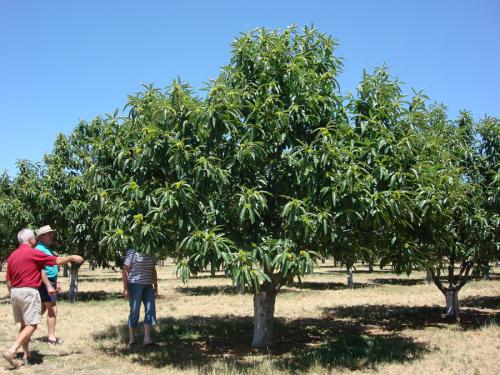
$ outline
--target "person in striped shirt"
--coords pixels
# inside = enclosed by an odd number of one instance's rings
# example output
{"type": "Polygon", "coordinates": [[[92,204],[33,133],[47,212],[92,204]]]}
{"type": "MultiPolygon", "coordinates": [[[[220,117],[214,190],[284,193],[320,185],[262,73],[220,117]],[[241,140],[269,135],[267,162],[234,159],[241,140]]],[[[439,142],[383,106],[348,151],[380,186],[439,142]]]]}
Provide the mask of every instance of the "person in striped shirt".
{"type": "Polygon", "coordinates": [[[128,321],[129,333],[128,349],[132,348],[136,344],[135,335],[138,324],[141,304],[143,301],[145,310],[144,323],[144,331],[143,346],[150,346],[156,345],[151,336],[152,326],[156,324],[155,298],[158,293],[157,274],[155,266],[156,262],[154,257],[142,254],[132,249],[127,251],[122,272],[124,292],[124,297],[129,300],[130,312],[128,321]]]}

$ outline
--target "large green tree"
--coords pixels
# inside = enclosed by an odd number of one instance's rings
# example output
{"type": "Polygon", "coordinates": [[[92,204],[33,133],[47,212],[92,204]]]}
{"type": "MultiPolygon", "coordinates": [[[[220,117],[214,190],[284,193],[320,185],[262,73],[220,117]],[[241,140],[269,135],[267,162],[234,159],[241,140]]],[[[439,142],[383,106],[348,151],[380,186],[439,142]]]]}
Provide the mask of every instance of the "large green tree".
{"type": "Polygon", "coordinates": [[[233,42],[233,51],[230,63],[224,67],[219,77],[210,84],[206,102],[208,142],[210,149],[209,160],[221,166],[224,171],[224,179],[219,179],[216,190],[208,191],[210,210],[206,212],[203,224],[180,244],[188,256],[186,266],[194,273],[202,269],[215,257],[230,276],[253,292],[254,308],[254,325],[253,346],[269,346],[272,342],[273,324],[276,296],[281,287],[295,278],[310,272],[324,242],[331,240],[332,213],[318,209],[323,179],[317,180],[316,152],[319,146],[314,143],[321,139],[321,129],[345,125],[347,120],[336,80],[341,64],[335,53],[336,41],[310,27],[301,31],[291,28],[281,32],[262,29],[245,34],[233,42]],[[317,235],[321,227],[322,236],[317,235]]]}
{"type": "Polygon", "coordinates": [[[185,278],[211,265],[219,266],[240,285],[254,293],[255,323],[253,346],[271,345],[275,300],[280,287],[294,278],[309,272],[320,249],[313,233],[321,226],[329,236],[331,214],[325,211],[316,213],[313,202],[321,199],[321,184],[310,185],[310,170],[297,167],[299,154],[312,152],[319,130],[346,120],[335,79],[341,64],[334,54],[335,43],[331,38],[307,28],[302,33],[293,28],[283,32],[260,30],[243,35],[233,43],[233,57],[218,78],[210,83],[206,100],[197,99],[185,84],[176,81],[165,93],[150,86],[145,92],[129,97],[130,114],[125,119],[106,119],[104,137],[93,148],[94,163],[89,174],[95,185],[95,199],[99,201],[100,208],[93,227],[102,234],[101,246],[123,250],[131,246],[143,252],[175,256],[179,261],[180,275],[185,278]]]}

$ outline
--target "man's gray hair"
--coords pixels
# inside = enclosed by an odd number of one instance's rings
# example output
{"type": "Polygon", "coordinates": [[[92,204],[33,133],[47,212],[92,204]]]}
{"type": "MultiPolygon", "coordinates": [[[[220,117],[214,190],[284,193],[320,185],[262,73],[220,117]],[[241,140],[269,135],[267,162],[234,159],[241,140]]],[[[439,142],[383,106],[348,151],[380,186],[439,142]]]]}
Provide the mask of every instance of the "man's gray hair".
{"type": "Polygon", "coordinates": [[[24,228],[18,232],[17,237],[20,244],[24,243],[29,241],[30,239],[35,238],[35,234],[33,230],[26,228],[24,228]]]}

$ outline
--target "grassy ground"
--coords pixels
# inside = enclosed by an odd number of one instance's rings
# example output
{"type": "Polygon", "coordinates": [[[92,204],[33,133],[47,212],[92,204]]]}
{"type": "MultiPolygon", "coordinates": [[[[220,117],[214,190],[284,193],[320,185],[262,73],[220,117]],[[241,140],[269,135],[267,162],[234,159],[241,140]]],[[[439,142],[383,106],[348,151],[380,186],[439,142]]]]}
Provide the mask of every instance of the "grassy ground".
{"type": "MultiPolygon", "coordinates": [[[[271,351],[250,349],[253,309],[251,296],[237,294],[229,281],[221,276],[210,278],[206,274],[184,285],[175,276],[172,264],[159,269],[160,296],[157,301],[157,315],[160,320],[155,333],[159,348],[127,351],[125,346],[128,304],[121,296],[120,275],[110,270],[91,271],[85,265],[81,271],[79,303],[60,302],[57,333],[65,342],[60,346],[50,347],[42,341],[46,334],[46,324],[41,324],[32,342],[36,364],[16,370],[20,374],[209,374],[285,374],[289,373],[328,374],[358,373],[363,374],[498,374],[500,361],[500,269],[496,269],[491,281],[473,281],[467,284],[460,293],[462,316],[459,324],[446,324],[442,318],[444,298],[435,286],[426,284],[423,273],[416,272],[409,277],[396,275],[388,271],[367,272],[361,265],[355,275],[355,289],[346,289],[344,272],[326,262],[320,265],[314,274],[307,277],[301,288],[297,285],[284,288],[278,296],[276,306],[275,346],[271,351]]],[[[0,348],[7,348],[15,337],[17,329],[12,320],[11,307],[7,298],[3,272],[0,277],[0,348]]],[[[0,363],[0,373],[8,372],[6,363],[0,363]]],[[[61,278],[63,289],[67,290],[69,279],[61,278]]]]}

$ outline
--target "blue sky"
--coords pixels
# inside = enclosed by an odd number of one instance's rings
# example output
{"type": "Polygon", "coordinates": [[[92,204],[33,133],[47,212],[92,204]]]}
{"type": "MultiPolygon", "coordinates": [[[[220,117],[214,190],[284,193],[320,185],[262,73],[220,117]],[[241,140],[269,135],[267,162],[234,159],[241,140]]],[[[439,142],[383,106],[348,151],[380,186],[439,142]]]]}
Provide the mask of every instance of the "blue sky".
{"type": "Polygon", "coordinates": [[[469,109],[476,119],[487,115],[500,116],[500,0],[340,1],[260,1],[196,1],[172,2],[164,1],[92,0],[80,1],[0,0],[0,169],[15,174],[16,159],[41,160],[44,153],[51,151],[53,142],[58,132],[69,133],[80,119],[90,120],[95,116],[123,108],[128,94],[141,90],[141,83],[154,83],[159,87],[166,87],[177,75],[199,89],[208,78],[216,77],[221,65],[228,63],[231,41],[240,33],[257,27],[284,28],[294,23],[300,26],[313,23],[320,31],[330,34],[339,41],[338,55],[345,59],[344,71],[339,78],[342,91],[354,91],[364,69],[388,63],[391,73],[406,83],[405,91],[410,93],[412,87],[425,90],[431,100],[447,104],[451,115],[455,116],[460,109],[469,109]]]}

